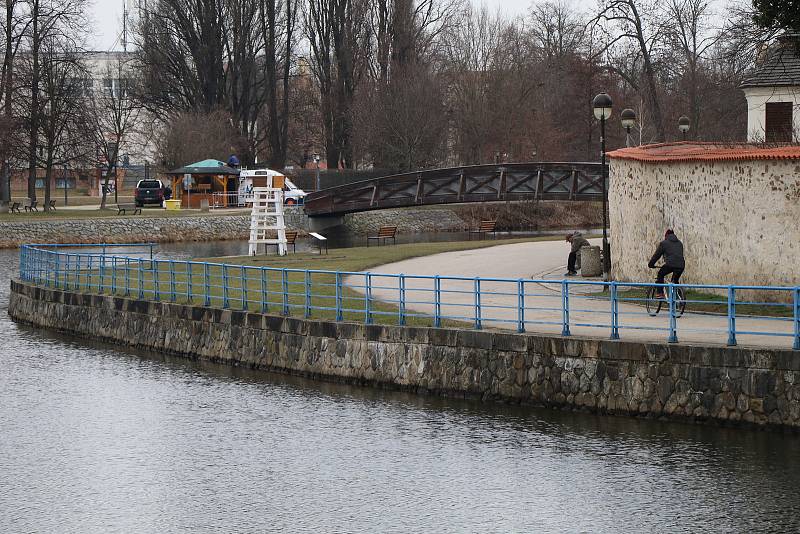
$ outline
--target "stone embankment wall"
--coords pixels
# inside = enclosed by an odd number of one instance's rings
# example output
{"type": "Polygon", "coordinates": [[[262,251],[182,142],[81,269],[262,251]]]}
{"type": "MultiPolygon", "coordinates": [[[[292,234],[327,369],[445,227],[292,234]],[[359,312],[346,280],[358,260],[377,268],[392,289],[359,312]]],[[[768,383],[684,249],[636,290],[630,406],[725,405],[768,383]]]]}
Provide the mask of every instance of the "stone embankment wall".
{"type": "MultiPolygon", "coordinates": [[[[685,245],[687,268],[682,279],[685,283],[795,286],[800,285],[800,224],[800,160],[652,162],[614,158],[611,162],[609,200],[613,270],[614,279],[624,281],[649,280],[655,275],[646,265],[667,228],[673,228],[685,245]]],[[[762,294],[756,296],[774,299],[776,294],[762,294]]]]}
{"type": "Polygon", "coordinates": [[[205,216],[163,217],[143,217],[137,216],[90,218],[40,219],[26,219],[22,221],[0,222],[0,248],[9,248],[28,243],[104,243],[167,242],[220,240],[233,239],[247,239],[249,235],[250,215],[210,215],[205,216]]]}
{"type": "Polygon", "coordinates": [[[8,313],[18,321],[86,337],[189,357],[331,380],[439,394],[633,416],[752,425],[796,430],[800,428],[800,351],[774,351],[733,348],[632,343],[453,329],[411,328],[316,321],[228,310],[66,292],[13,283],[8,313]]]}
{"type": "MultiPolygon", "coordinates": [[[[134,216],[94,218],[36,219],[27,218],[19,221],[0,222],[0,248],[10,248],[29,243],[90,243],[169,242],[247,239],[249,235],[250,213],[238,215],[209,214],[205,215],[173,217],[148,217],[134,216]]],[[[449,209],[393,209],[348,215],[345,220],[345,227],[348,231],[359,234],[374,232],[382,225],[397,225],[399,233],[408,233],[463,230],[469,226],[449,209]]],[[[304,232],[309,228],[308,218],[303,212],[301,207],[289,207],[286,211],[286,225],[304,232]]]]}
{"type": "Polygon", "coordinates": [[[344,227],[350,232],[357,235],[365,235],[377,232],[380,227],[386,225],[397,225],[399,233],[443,232],[464,231],[470,228],[470,224],[460,217],[451,208],[404,208],[402,209],[389,209],[347,214],[344,219],[344,227]]]}

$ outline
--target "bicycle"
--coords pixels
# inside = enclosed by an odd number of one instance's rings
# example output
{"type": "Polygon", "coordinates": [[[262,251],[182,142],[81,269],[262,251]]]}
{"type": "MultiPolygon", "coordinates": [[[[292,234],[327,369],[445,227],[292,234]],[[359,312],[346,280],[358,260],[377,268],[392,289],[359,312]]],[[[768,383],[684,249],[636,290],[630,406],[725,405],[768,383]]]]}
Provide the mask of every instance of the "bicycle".
{"type": "MultiPolygon", "coordinates": [[[[670,287],[664,287],[650,286],[648,289],[645,304],[647,312],[650,316],[654,317],[658,315],[663,305],[669,308],[668,298],[660,298],[656,295],[659,291],[668,292],[670,287]]],[[[675,317],[678,318],[684,314],[686,306],[686,299],[684,291],[681,287],[675,287],[675,317]]],[[[672,275],[672,282],[676,284],[674,272],[672,275]]]]}

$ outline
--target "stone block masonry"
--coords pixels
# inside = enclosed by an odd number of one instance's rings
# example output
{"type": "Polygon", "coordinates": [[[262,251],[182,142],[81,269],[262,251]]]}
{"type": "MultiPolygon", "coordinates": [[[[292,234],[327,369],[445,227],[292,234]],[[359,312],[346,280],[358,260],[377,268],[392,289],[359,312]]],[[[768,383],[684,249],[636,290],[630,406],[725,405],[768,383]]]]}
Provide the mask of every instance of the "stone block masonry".
{"type": "Polygon", "coordinates": [[[800,351],[789,351],[635,343],[481,331],[336,323],[221,309],[84,294],[41,288],[13,281],[8,314],[19,321],[80,336],[187,357],[329,380],[452,396],[544,406],[601,413],[798,430],[800,426],[800,351]]]}
{"type": "MultiPolygon", "coordinates": [[[[169,242],[227,240],[243,240],[249,237],[250,213],[239,215],[217,215],[170,217],[141,217],[135,216],[119,217],[47,219],[27,219],[18,221],[0,222],[0,248],[12,248],[28,243],[102,243],[169,242]]],[[[465,230],[469,226],[450,209],[410,209],[385,210],[347,215],[345,219],[345,230],[357,235],[366,235],[377,230],[381,225],[397,225],[399,233],[409,233],[465,230]]],[[[286,226],[305,232],[309,230],[309,220],[300,207],[286,207],[286,226]]]]}
{"type": "Polygon", "coordinates": [[[236,215],[168,217],[105,217],[101,218],[27,219],[22,221],[0,222],[0,248],[12,248],[27,243],[121,243],[200,241],[235,239],[247,239],[249,235],[250,215],[236,215]]]}

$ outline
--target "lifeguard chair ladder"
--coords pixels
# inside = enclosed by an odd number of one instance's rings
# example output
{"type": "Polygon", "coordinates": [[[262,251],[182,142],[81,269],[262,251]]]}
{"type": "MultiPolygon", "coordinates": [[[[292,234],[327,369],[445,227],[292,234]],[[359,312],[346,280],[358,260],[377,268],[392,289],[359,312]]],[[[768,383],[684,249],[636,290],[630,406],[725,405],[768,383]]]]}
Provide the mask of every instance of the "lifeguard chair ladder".
{"type": "Polygon", "coordinates": [[[277,245],[278,254],[282,256],[287,254],[286,228],[283,207],[283,192],[281,188],[253,187],[253,202],[251,214],[251,223],[248,255],[254,256],[258,253],[259,245],[264,245],[265,254],[268,245],[277,245]],[[277,233],[277,238],[271,237],[277,233]]]}

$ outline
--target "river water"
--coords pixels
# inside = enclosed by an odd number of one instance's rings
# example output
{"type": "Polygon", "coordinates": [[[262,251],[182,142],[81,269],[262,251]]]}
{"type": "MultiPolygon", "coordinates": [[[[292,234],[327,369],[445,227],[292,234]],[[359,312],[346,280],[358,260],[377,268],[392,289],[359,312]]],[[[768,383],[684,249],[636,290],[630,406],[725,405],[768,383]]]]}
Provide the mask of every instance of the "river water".
{"type": "MultiPolygon", "coordinates": [[[[800,436],[696,426],[433,398],[315,382],[130,351],[17,325],[7,318],[8,281],[17,271],[17,251],[0,252],[0,532],[364,532],[559,532],[800,531],[800,436]]],[[[164,253],[176,257],[225,253],[231,244],[163,246],[164,253]]]]}

